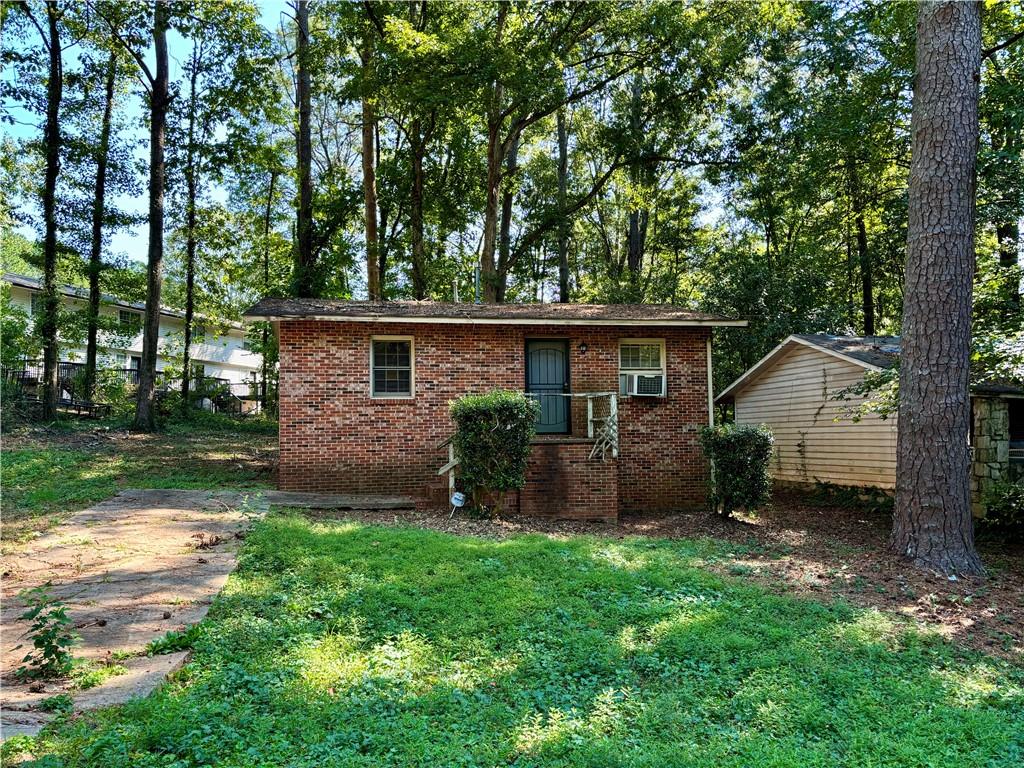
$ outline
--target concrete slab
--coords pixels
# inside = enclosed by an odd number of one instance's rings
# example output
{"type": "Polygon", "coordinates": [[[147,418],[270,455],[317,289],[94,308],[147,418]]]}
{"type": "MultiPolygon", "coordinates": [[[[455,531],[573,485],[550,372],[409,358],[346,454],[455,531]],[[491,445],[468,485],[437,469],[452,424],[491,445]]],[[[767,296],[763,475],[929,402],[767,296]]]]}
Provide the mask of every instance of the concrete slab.
{"type": "Polygon", "coordinates": [[[50,582],[52,594],[63,601],[82,641],[74,651],[75,657],[99,661],[116,652],[141,653],[150,642],[171,630],[180,630],[201,620],[236,564],[237,549],[252,519],[266,511],[269,502],[258,493],[157,490],[129,490],[70,517],[63,525],[3,557],[3,608],[0,612],[0,702],[3,737],[19,733],[35,733],[52,717],[36,708],[42,699],[64,692],[72,693],[76,709],[106,706],[147,694],[184,660],[184,653],[153,657],[133,657],[124,662],[129,674],[113,677],[103,685],[85,692],[69,691],[67,681],[35,686],[35,692],[12,676],[26,651],[26,623],[18,620],[25,607],[17,596],[22,590],[50,582]]]}

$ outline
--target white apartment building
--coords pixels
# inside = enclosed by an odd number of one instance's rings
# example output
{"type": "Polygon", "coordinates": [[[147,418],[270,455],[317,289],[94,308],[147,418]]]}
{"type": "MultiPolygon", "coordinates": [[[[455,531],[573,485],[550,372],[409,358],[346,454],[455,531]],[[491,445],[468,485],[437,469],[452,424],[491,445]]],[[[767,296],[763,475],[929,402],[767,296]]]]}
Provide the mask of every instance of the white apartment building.
{"type": "MultiPolygon", "coordinates": [[[[203,375],[227,380],[233,384],[232,390],[239,394],[240,385],[249,384],[259,377],[262,363],[262,356],[249,350],[244,327],[239,323],[222,323],[205,328],[201,319],[194,321],[191,354],[196,374],[201,365],[203,375]]],[[[98,362],[100,367],[138,369],[141,362],[144,305],[103,296],[100,314],[116,317],[122,328],[138,330],[128,342],[129,334],[100,334],[98,362]]],[[[163,308],[160,321],[157,369],[162,371],[171,359],[180,360],[184,338],[184,313],[163,308]]],[[[35,316],[41,299],[42,283],[39,279],[6,272],[1,279],[10,285],[11,304],[35,316]]],[[[88,305],[88,290],[63,284],[59,288],[64,308],[84,312],[88,305]]],[[[81,346],[61,345],[60,362],[85,362],[86,350],[83,342],[81,346]]]]}

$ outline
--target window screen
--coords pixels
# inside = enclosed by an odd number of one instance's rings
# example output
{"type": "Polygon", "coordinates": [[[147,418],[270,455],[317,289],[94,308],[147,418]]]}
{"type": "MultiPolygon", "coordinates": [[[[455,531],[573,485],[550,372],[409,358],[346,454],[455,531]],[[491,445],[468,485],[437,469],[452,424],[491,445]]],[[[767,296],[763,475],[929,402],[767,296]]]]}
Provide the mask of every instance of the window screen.
{"type": "Polygon", "coordinates": [[[373,340],[372,345],[372,395],[379,397],[391,397],[412,396],[412,340],[373,340]]]}

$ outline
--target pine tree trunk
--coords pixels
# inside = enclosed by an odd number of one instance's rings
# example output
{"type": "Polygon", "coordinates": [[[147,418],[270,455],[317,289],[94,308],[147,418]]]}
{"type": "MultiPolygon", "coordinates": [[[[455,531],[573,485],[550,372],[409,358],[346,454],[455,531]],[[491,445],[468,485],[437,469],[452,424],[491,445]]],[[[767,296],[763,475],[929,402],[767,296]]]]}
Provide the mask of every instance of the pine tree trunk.
{"type": "Polygon", "coordinates": [[[917,565],[946,574],[981,574],[984,569],[974,547],[969,481],[970,451],[968,444],[970,419],[969,368],[972,279],[975,265],[974,243],[975,177],[978,134],[978,91],[980,60],[980,9],[978,3],[924,2],[918,5],[917,68],[912,117],[912,159],[909,186],[909,218],[898,427],[896,507],[890,547],[917,565]]]}
{"type": "Polygon", "coordinates": [[[143,431],[153,431],[156,427],[155,403],[161,292],[163,272],[163,240],[165,173],[165,141],[166,121],[169,98],[169,65],[167,39],[169,4],[157,1],[154,5],[154,21],[153,34],[156,69],[150,96],[150,168],[149,191],[149,229],[146,308],[144,321],[143,344],[134,427],[143,431]]]}
{"type": "Polygon", "coordinates": [[[875,314],[873,284],[873,266],[870,254],[866,228],[864,205],[860,180],[854,159],[848,159],[851,204],[853,209],[859,270],[861,279],[861,304],[863,323],[863,332],[865,336],[875,336],[875,314]]]}
{"type": "Polygon", "coordinates": [[[43,341],[43,362],[42,415],[45,420],[56,419],[59,394],[57,321],[59,308],[59,299],[56,282],[57,252],[56,187],[59,170],[61,142],[59,112],[63,89],[62,54],[59,24],[59,13],[56,2],[48,2],[46,6],[48,25],[49,70],[47,84],[47,115],[45,132],[46,164],[42,200],[45,232],[44,243],[43,311],[39,330],[43,341]]]}
{"type": "Polygon", "coordinates": [[[568,253],[569,249],[569,222],[565,212],[567,203],[568,159],[568,132],[565,107],[557,112],[557,140],[558,148],[557,181],[558,206],[560,219],[558,227],[558,240],[557,244],[559,271],[559,302],[566,303],[570,301],[569,271],[568,253]]]}
{"type": "Polygon", "coordinates": [[[85,378],[85,400],[94,400],[95,392],[98,345],[98,321],[101,297],[100,284],[100,274],[102,270],[102,235],[105,212],[105,188],[108,162],[115,80],[117,69],[116,53],[112,51],[108,60],[105,83],[105,97],[99,144],[97,151],[97,168],[93,206],[90,257],[88,269],[89,285],[89,297],[87,321],[87,340],[85,378]]]}
{"type": "Polygon", "coordinates": [[[293,283],[296,296],[306,298],[316,296],[318,292],[314,273],[316,259],[313,246],[312,184],[311,102],[309,52],[309,0],[296,0],[295,4],[297,28],[297,73],[296,98],[298,109],[297,164],[299,199],[297,222],[297,245],[293,283]]]}

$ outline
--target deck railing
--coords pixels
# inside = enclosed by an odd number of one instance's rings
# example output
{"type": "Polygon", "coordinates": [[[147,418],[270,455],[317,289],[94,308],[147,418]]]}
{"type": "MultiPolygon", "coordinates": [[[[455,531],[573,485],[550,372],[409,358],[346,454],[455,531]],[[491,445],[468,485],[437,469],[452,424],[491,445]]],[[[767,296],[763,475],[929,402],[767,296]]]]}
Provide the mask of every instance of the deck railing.
{"type": "Polygon", "coordinates": [[[609,452],[613,458],[617,458],[619,453],[618,412],[618,393],[611,391],[599,392],[557,393],[539,393],[531,392],[525,393],[542,404],[542,410],[546,398],[563,398],[568,402],[565,411],[568,424],[572,425],[573,411],[572,404],[573,400],[586,400],[586,423],[587,437],[596,440],[591,452],[591,459],[600,455],[603,461],[609,452]]]}

